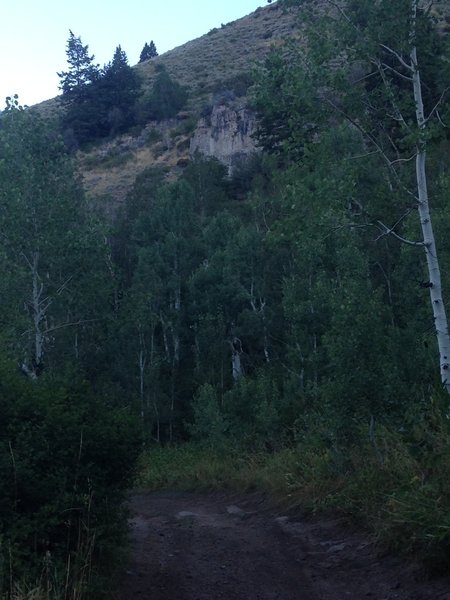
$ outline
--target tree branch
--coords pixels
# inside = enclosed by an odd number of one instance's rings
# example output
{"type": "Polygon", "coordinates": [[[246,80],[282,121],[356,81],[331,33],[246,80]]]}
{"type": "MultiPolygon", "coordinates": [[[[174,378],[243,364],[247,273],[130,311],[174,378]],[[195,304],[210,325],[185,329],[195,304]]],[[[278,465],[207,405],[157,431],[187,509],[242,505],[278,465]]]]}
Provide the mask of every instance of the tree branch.
{"type": "Polygon", "coordinates": [[[397,172],[396,171],[391,160],[384,151],[383,149],[373,136],[366,130],[354,119],[344,111],[331,100],[324,95],[324,100],[333,108],[338,112],[362,134],[376,149],[396,179],[399,185],[404,189],[407,194],[411,196],[417,201],[417,196],[402,183],[397,172]]]}
{"type": "Polygon", "coordinates": [[[400,158],[393,161],[392,162],[393,165],[397,163],[400,163],[409,162],[416,159],[417,155],[417,153],[415,153],[415,154],[408,158],[400,158]]]}
{"type": "Polygon", "coordinates": [[[438,114],[439,121],[442,123],[441,119],[439,118],[438,109],[448,91],[450,90],[450,86],[447,86],[442,93],[438,101],[424,122],[426,124],[432,117],[435,112],[438,114]]]}
{"type": "Polygon", "coordinates": [[[396,57],[401,64],[408,70],[411,72],[414,72],[414,67],[406,62],[402,57],[402,56],[392,49],[384,44],[381,43],[378,45],[396,57]]]}
{"type": "MultiPolygon", "coordinates": [[[[54,331],[68,327],[86,324],[100,321],[103,319],[98,318],[96,319],[90,319],[64,323],[50,327],[49,327],[42,331],[42,335],[45,335],[54,331]]],[[[21,337],[33,333],[34,330],[30,329],[26,329],[21,335],[21,337]]]]}
{"type": "Polygon", "coordinates": [[[392,72],[401,78],[407,81],[411,82],[413,81],[412,77],[407,76],[402,74],[402,73],[385,63],[381,63],[382,67],[392,72]]]}
{"type": "Polygon", "coordinates": [[[422,246],[420,247],[426,246],[426,243],[422,241],[414,241],[404,238],[396,233],[392,228],[388,228],[385,224],[380,221],[377,221],[378,226],[379,226],[383,233],[377,238],[374,240],[377,241],[387,235],[391,235],[403,243],[414,246],[422,246]]]}

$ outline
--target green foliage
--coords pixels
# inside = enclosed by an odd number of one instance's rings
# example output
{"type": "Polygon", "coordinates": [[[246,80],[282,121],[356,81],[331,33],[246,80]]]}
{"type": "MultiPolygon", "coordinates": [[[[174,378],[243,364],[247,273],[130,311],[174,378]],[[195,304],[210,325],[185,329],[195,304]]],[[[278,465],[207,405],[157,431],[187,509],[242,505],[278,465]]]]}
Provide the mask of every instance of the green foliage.
{"type": "Polygon", "coordinates": [[[67,43],[66,52],[69,70],[58,73],[61,81],[60,89],[65,97],[69,97],[77,102],[81,101],[84,97],[89,85],[98,79],[99,75],[99,70],[98,65],[93,64],[95,56],[89,56],[88,49],[88,45],[83,46],[80,37],[75,35],[70,29],[67,43]]]}
{"type": "Polygon", "coordinates": [[[156,69],[157,73],[151,90],[142,98],[141,105],[141,119],[144,123],[150,120],[160,121],[174,117],[186,104],[188,97],[187,90],[177,82],[173,80],[166,69],[163,65],[158,65],[156,69]]]}
{"type": "MultiPolygon", "coordinates": [[[[373,529],[389,545],[414,553],[434,569],[448,566],[448,428],[447,409],[427,400],[436,397],[437,386],[433,366],[435,347],[425,303],[426,287],[423,265],[414,248],[380,234],[378,222],[395,223],[397,233],[416,240],[418,233],[409,193],[413,175],[408,171],[417,136],[412,127],[414,108],[408,82],[393,72],[392,53],[379,42],[407,54],[409,46],[409,2],[391,3],[349,3],[350,26],[333,11],[315,16],[315,28],[309,30],[308,51],[292,46],[270,56],[254,88],[254,103],[260,115],[259,139],[264,149],[276,157],[236,173],[237,180],[222,187],[219,177],[209,177],[213,167],[197,158],[184,174],[194,195],[193,209],[201,216],[201,242],[189,268],[183,300],[186,311],[182,316],[183,343],[193,351],[195,362],[180,361],[179,372],[193,399],[183,410],[191,436],[199,446],[170,451],[163,473],[144,462],[144,485],[203,486],[274,489],[291,503],[318,510],[331,508],[349,513],[373,529]],[[233,379],[231,357],[237,350],[244,375],[233,379]],[[230,447],[242,453],[240,462],[232,455],[217,466],[217,457],[230,447]],[[241,196],[250,200],[241,213],[232,202],[241,196]],[[276,451],[246,458],[245,449],[276,451]],[[386,167],[386,158],[399,161],[386,167]]],[[[436,36],[425,13],[420,13],[416,40],[422,58],[427,104],[431,110],[441,98],[439,109],[446,110],[442,73],[446,72],[444,41],[436,36]]],[[[440,134],[433,130],[428,143],[433,176],[431,186],[441,240],[446,240],[448,167],[442,156],[440,134]]],[[[443,241],[443,264],[448,265],[448,249],[443,241]]],[[[449,287],[448,271],[445,267],[444,286],[449,287]]]]}
{"type": "MultiPolygon", "coordinates": [[[[252,105],[259,114],[258,127],[256,135],[259,144],[269,153],[286,154],[293,160],[297,160],[302,157],[305,145],[314,140],[318,130],[319,123],[327,119],[328,114],[320,112],[317,105],[317,94],[310,76],[303,56],[294,61],[286,60],[281,52],[275,50],[269,55],[262,70],[257,75],[256,87],[252,89],[252,105]]],[[[298,54],[297,50],[293,48],[292,53],[298,54]]]]}
{"type": "Polygon", "coordinates": [[[38,385],[11,370],[11,363],[1,362],[1,470],[0,509],[3,562],[10,563],[12,580],[19,580],[24,574],[31,581],[39,576],[42,561],[46,554],[59,569],[71,554],[73,559],[87,535],[96,537],[96,552],[117,537],[121,527],[122,517],[120,506],[132,469],[134,458],[140,446],[133,415],[106,398],[91,392],[89,384],[72,375],[66,379],[41,379],[38,385]]]}
{"type": "MultiPolygon", "coordinates": [[[[3,417],[0,510],[20,568],[32,545],[49,544],[58,557],[70,531],[69,549],[75,553],[75,525],[90,523],[108,539],[111,524],[119,523],[118,508],[106,513],[104,498],[120,499],[128,467],[141,440],[149,450],[142,459],[140,484],[150,487],[257,488],[278,493],[294,505],[339,510],[356,515],[394,547],[396,543],[443,568],[448,563],[448,421],[437,399],[432,323],[426,309],[427,279],[415,249],[381,233],[379,221],[394,225],[396,233],[415,240],[418,236],[409,159],[417,141],[409,83],[392,71],[393,55],[383,44],[408,52],[406,3],[371,2],[349,2],[350,27],[333,11],[315,13],[314,29],[307,22],[308,45],[289,45],[271,55],[257,76],[252,92],[260,123],[258,139],[265,153],[235,165],[231,174],[220,162],[195,155],[176,182],[163,170],[149,168],[137,178],[110,236],[93,222],[67,156],[53,130],[27,111],[9,110],[0,118],[0,257],[4,311],[0,321],[1,347],[30,370],[37,333],[42,332],[46,369],[34,387],[5,367],[3,417]],[[33,321],[33,291],[42,289],[46,317],[33,321]],[[196,445],[163,449],[152,445],[192,440],[196,445]],[[68,511],[71,526],[61,526],[61,511],[68,511]],[[130,414],[140,417],[139,433],[130,414]],[[62,493],[50,498],[52,488],[62,493]]],[[[96,78],[83,80],[67,94],[66,127],[73,127],[74,139],[83,142],[126,130],[136,119],[136,100],[141,123],[174,117],[187,101],[186,91],[158,64],[153,89],[138,100],[139,85],[119,45],[112,60],[96,78]]],[[[449,177],[447,140],[433,127],[428,144],[435,223],[442,242],[445,291],[450,291],[448,195],[449,177]]],[[[425,13],[420,13],[417,35],[428,107],[441,117],[446,112],[444,40],[436,36],[425,13]]],[[[225,82],[232,95],[245,94],[252,79],[245,73],[225,82]]],[[[90,64],[87,49],[72,35],[77,52],[90,64]]],[[[189,134],[189,120],[172,134],[189,134]]],[[[306,19],[316,3],[302,2],[306,19]]]]}
{"type": "Polygon", "coordinates": [[[239,444],[240,440],[245,446],[252,448],[261,447],[272,448],[280,440],[281,426],[280,421],[281,417],[280,413],[282,408],[279,391],[269,377],[262,376],[254,380],[243,380],[224,396],[224,411],[230,423],[229,433],[239,444]]]}
{"type": "Polygon", "coordinates": [[[168,489],[172,490],[177,489],[185,490],[194,489],[223,489],[232,486],[233,477],[236,476],[237,468],[241,461],[238,455],[230,448],[219,453],[207,452],[193,445],[184,445],[180,447],[169,447],[165,448],[153,447],[139,457],[137,471],[136,485],[146,490],[168,489]]]}
{"type": "Polygon", "coordinates": [[[146,41],[140,55],[139,63],[141,63],[158,56],[158,53],[155,45],[153,41],[154,40],[152,40],[149,45],[146,41]]]}
{"type": "Polygon", "coordinates": [[[2,291],[4,306],[2,322],[2,335],[5,347],[27,371],[37,375],[44,366],[62,366],[72,350],[67,344],[72,335],[79,335],[78,357],[86,358],[83,348],[90,338],[89,328],[83,326],[99,317],[93,297],[98,300],[108,294],[108,275],[104,264],[105,248],[101,240],[101,228],[89,211],[72,164],[54,127],[30,112],[17,110],[3,115],[0,124],[1,161],[0,166],[0,196],[1,218],[0,260],[3,272],[2,291]],[[64,351],[59,343],[67,345],[64,351]]]}
{"type": "Polygon", "coordinates": [[[196,209],[200,214],[203,220],[207,217],[217,213],[220,209],[224,207],[228,199],[227,192],[227,176],[226,169],[222,163],[215,159],[206,159],[197,152],[183,173],[183,179],[187,181],[193,190],[195,197],[196,209]]]}
{"type": "MultiPolygon", "coordinates": [[[[382,426],[371,432],[362,421],[357,424],[358,433],[349,447],[329,438],[327,427],[334,428],[333,420],[325,412],[310,414],[307,428],[298,431],[296,445],[273,452],[237,451],[234,445],[223,445],[223,438],[217,447],[201,445],[187,445],[177,448],[152,448],[139,459],[137,484],[144,489],[205,489],[243,491],[251,490],[269,493],[282,506],[315,512],[326,510],[339,511],[370,530],[384,546],[420,559],[431,572],[445,572],[448,568],[448,546],[450,542],[449,509],[448,445],[450,432],[447,418],[440,401],[434,400],[430,406],[420,412],[411,412],[405,417],[408,423],[403,433],[382,426]]],[[[201,394],[211,403],[212,391],[207,389],[201,394]]]]}
{"type": "Polygon", "coordinates": [[[200,388],[192,402],[193,419],[193,423],[189,428],[193,439],[208,444],[217,449],[223,446],[228,428],[226,417],[221,409],[217,392],[211,384],[204,384],[200,388]]]}
{"type": "Polygon", "coordinates": [[[135,124],[135,104],[139,96],[141,84],[140,79],[134,70],[129,66],[126,54],[119,45],[116,49],[111,62],[105,66],[101,79],[96,87],[95,93],[101,98],[103,117],[105,132],[107,131],[108,135],[116,135],[127,130],[135,124]]]}
{"type": "Polygon", "coordinates": [[[253,73],[249,72],[240,72],[236,74],[231,76],[224,80],[219,82],[214,86],[213,91],[215,93],[224,93],[224,90],[228,90],[232,92],[235,96],[239,98],[246,95],[249,89],[254,82],[254,78],[253,73]]]}
{"type": "Polygon", "coordinates": [[[103,230],[90,213],[72,164],[54,127],[30,111],[13,109],[2,115],[0,121],[0,184],[1,222],[0,259],[4,276],[1,285],[3,310],[0,326],[2,345],[0,397],[0,470],[1,574],[0,591],[6,593],[9,585],[14,586],[14,593],[43,580],[54,589],[73,588],[73,598],[84,598],[92,570],[100,555],[106,557],[107,549],[120,541],[124,532],[123,496],[140,442],[133,414],[117,401],[118,395],[100,384],[96,369],[102,336],[101,326],[107,319],[108,297],[111,289],[103,230]],[[84,370],[92,376],[89,382],[79,374],[84,370]]]}
{"type": "Polygon", "coordinates": [[[141,83],[137,73],[129,66],[126,54],[119,45],[115,50],[112,60],[101,70],[92,66],[93,57],[87,55],[87,46],[82,46],[81,41],[70,32],[67,54],[70,68],[68,72],[59,73],[62,83],[61,87],[63,91],[62,100],[65,110],[62,120],[62,126],[71,149],[77,149],[78,146],[109,135],[116,135],[128,130],[136,124],[136,116],[135,105],[139,95],[141,83]]]}

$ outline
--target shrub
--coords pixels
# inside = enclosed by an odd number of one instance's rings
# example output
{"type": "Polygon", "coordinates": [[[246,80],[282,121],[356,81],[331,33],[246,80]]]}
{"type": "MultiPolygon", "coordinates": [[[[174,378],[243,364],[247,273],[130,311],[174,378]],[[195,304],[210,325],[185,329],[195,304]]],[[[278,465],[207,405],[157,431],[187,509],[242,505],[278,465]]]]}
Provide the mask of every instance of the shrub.
{"type": "Polygon", "coordinates": [[[62,566],[72,554],[74,561],[81,542],[95,535],[98,552],[117,531],[124,531],[121,504],[139,447],[139,439],[134,419],[127,410],[113,405],[110,400],[92,395],[87,384],[75,377],[70,380],[56,380],[43,379],[33,382],[11,371],[10,366],[0,365],[0,395],[2,399],[0,421],[0,515],[3,562],[10,564],[15,580],[25,575],[38,577],[43,559],[62,566]]]}
{"type": "Polygon", "coordinates": [[[145,120],[152,120],[159,121],[174,117],[186,104],[188,97],[187,90],[177,82],[172,79],[166,69],[162,65],[158,65],[156,78],[151,91],[145,95],[141,103],[142,109],[142,115],[145,120]]]}

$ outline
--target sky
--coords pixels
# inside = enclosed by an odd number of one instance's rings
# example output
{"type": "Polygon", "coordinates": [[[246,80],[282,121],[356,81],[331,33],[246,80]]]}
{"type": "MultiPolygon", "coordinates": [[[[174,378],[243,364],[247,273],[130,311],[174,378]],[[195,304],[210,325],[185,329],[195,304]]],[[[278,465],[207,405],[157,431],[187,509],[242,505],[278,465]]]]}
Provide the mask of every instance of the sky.
{"type": "Polygon", "coordinates": [[[144,43],[153,40],[160,54],[207,33],[211,29],[242,17],[267,4],[265,0],[57,0],[23,0],[9,3],[0,21],[0,111],[5,107],[4,97],[18,94],[21,105],[31,105],[56,96],[59,92],[57,72],[67,70],[66,45],[70,28],[76,36],[81,36],[82,43],[89,46],[89,53],[95,55],[95,62],[102,66],[111,60],[115,49],[119,43],[126,52],[131,66],[137,63],[144,43]]]}

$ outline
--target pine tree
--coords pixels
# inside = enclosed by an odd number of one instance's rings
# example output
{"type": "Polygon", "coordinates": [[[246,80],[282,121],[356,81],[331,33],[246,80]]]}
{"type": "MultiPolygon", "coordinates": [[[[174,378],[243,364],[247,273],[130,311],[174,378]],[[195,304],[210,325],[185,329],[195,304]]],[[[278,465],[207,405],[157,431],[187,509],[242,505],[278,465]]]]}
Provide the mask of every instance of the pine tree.
{"type": "Polygon", "coordinates": [[[171,78],[169,73],[163,65],[157,65],[156,69],[157,73],[150,96],[146,98],[147,104],[146,110],[148,118],[152,120],[161,120],[170,118],[176,115],[179,110],[181,110],[187,101],[188,96],[187,89],[171,78]]]}
{"type": "Polygon", "coordinates": [[[67,60],[69,67],[68,71],[57,72],[61,80],[60,88],[63,92],[63,96],[73,99],[80,98],[84,98],[87,86],[98,79],[99,75],[99,67],[93,63],[95,56],[88,53],[88,45],[83,46],[80,36],[75,36],[73,32],[69,30],[69,37],[66,50],[67,60]]]}
{"type": "Polygon", "coordinates": [[[149,44],[145,43],[143,48],[141,52],[139,62],[141,63],[150,59],[154,58],[158,56],[158,53],[154,41],[152,40],[149,44]]]}
{"type": "Polygon", "coordinates": [[[103,75],[98,87],[98,92],[103,108],[103,119],[108,130],[108,133],[116,133],[124,130],[134,123],[135,108],[135,103],[139,94],[140,86],[140,81],[138,76],[134,70],[128,65],[128,57],[119,44],[116,48],[112,61],[104,68],[103,75]]]}

